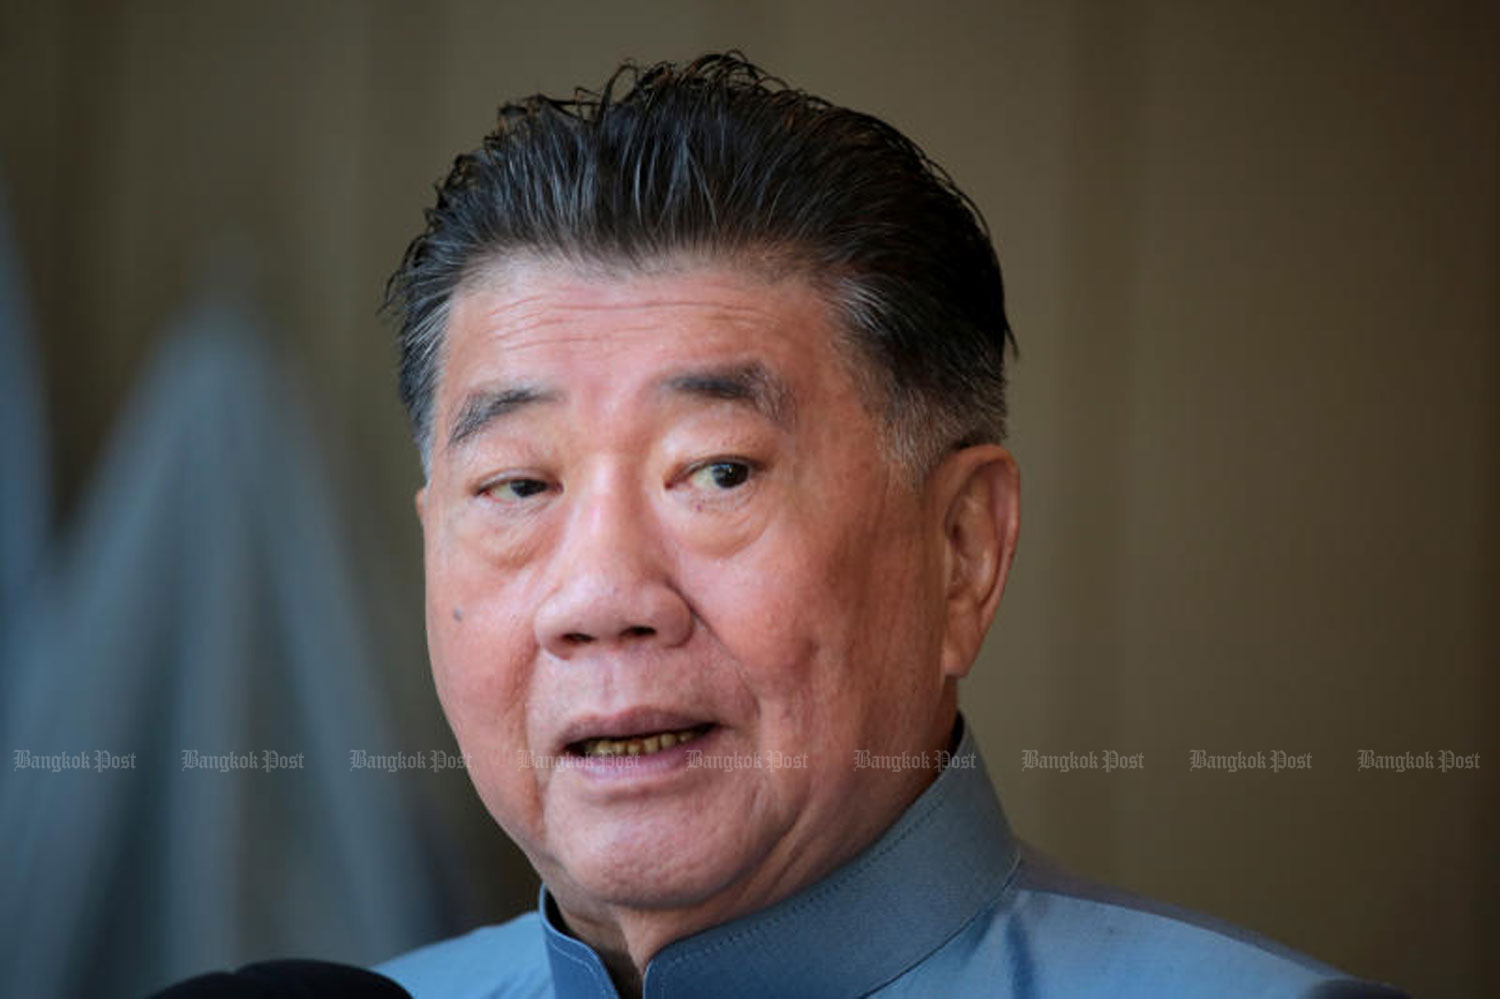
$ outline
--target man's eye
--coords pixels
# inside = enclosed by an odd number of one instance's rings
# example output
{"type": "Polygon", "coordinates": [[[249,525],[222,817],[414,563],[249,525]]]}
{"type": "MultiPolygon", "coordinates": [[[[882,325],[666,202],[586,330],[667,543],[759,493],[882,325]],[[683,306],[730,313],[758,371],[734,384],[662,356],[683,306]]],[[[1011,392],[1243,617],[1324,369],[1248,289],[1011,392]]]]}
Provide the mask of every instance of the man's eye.
{"type": "Polygon", "coordinates": [[[525,499],[547,491],[548,484],[540,480],[524,478],[515,478],[495,483],[485,488],[484,492],[497,500],[505,501],[525,499]]]}
{"type": "Polygon", "coordinates": [[[748,462],[724,460],[711,462],[700,467],[693,471],[690,477],[691,482],[700,488],[724,491],[735,489],[749,480],[753,471],[752,467],[748,462]]]}

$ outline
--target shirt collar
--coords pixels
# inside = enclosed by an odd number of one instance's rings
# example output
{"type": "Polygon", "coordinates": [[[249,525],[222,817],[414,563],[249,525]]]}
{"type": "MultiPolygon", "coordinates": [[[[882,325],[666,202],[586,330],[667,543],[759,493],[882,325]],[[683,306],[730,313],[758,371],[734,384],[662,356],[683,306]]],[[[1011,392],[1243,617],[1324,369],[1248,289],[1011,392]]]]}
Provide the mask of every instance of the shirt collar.
{"type": "MultiPolygon", "coordinates": [[[[776,994],[834,997],[862,995],[901,975],[943,944],[1000,895],[1016,866],[1017,848],[969,728],[960,717],[961,737],[943,772],[876,842],[829,876],[770,907],[669,944],[648,964],[644,982],[645,999],[711,995],[727,997],[776,994]]],[[[600,957],[584,943],[567,934],[544,885],[540,909],[557,999],[614,998],[616,994],[600,957]]]]}

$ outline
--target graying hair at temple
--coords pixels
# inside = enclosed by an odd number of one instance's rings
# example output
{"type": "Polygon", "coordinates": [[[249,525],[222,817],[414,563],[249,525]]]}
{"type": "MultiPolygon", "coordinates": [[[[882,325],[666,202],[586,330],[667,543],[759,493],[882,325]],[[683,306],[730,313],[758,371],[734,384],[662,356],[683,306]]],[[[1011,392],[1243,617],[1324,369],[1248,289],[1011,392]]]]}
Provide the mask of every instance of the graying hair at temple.
{"type": "Polygon", "coordinates": [[[596,94],[582,90],[566,101],[538,95],[500,108],[498,125],[478,148],[457,158],[426,214],[426,230],[412,241],[387,285],[385,307],[399,321],[400,388],[425,469],[430,469],[433,409],[450,296],[491,267],[524,256],[628,274],[686,262],[724,263],[778,276],[794,274],[811,281],[840,315],[870,407],[882,417],[891,456],[920,476],[950,449],[1005,438],[1005,347],[1014,342],[1005,313],[1002,276],[987,228],[977,208],[917,146],[887,123],[788,87],[734,53],[705,56],[683,67],[664,62],[643,70],[626,62],[596,94]]]}

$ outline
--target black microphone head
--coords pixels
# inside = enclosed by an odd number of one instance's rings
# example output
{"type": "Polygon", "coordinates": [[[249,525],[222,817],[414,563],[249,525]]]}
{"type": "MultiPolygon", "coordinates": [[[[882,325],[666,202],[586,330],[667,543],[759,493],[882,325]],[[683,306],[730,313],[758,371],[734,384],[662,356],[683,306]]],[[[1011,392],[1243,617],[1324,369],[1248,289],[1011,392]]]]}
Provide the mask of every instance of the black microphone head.
{"type": "Polygon", "coordinates": [[[248,965],[233,973],[215,972],[183,981],[154,994],[150,999],[346,999],[412,999],[409,993],[395,982],[375,972],[352,966],[323,961],[290,959],[263,962],[248,965]]]}

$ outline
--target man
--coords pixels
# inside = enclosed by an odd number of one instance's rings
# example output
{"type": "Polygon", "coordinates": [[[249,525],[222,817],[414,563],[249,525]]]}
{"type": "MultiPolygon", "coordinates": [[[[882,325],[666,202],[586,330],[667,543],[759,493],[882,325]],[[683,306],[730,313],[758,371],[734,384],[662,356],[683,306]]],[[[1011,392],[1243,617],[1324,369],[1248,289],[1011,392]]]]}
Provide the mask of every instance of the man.
{"type": "Polygon", "coordinates": [[[957,706],[957,682],[970,668],[1001,597],[1018,532],[1018,471],[1005,447],[1004,350],[1009,337],[999,266],[977,210],[914,145],[886,124],[784,87],[734,55],[712,57],[616,75],[598,96],[508,104],[481,148],[458,159],[389,290],[401,323],[402,384],[427,478],[416,499],[425,539],[429,644],[437,691],[485,805],[534,864],[545,884],[538,913],[404,956],[380,968],[418,996],[770,996],[1387,995],[1250,935],[1064,879],[1024,853],[1012,837],[957,706]]]}

